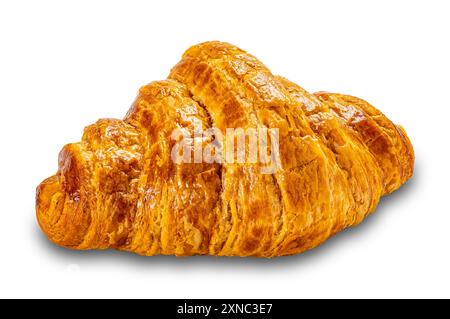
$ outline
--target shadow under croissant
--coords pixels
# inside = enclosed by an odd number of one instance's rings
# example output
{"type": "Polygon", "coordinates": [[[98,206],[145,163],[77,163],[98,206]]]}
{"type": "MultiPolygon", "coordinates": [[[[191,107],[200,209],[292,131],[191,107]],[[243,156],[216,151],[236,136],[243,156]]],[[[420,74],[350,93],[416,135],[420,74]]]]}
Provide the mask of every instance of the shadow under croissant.
{"type": "Polygon", "coordinates": [[[415,196],[411,193],[417,188],[420,171],[417,160],[413,177],[392,194],[382,197],[374,213],[370,215],[359,225],[343,230],[326,241],[322,245],[298,255],[278,257],[269,259],[265,258],[247,257],[243,258],[239,257],[197,256],[186,257],[166,256],[162,255],[147,257],[127,252],[110,249],[106,250],[72,250],[61,247],[54,244],[49,241],[35,222],[35,228],[38,244],[53,257],[68,264],[79,263],[82,265],[86,263],[96,262],[104,264],[112,263],[118,265],[125,263],[149,268],[156,266],[166,266],[174,268],[183,267],[190,265],[207,265],[214,267],[240,266],[245,265],[252,267],[259,266],[270,266],[279,265],[283,267],[289,265],[298,266],[300,264],[309,263],[318,258],[323,258],[331,250],[336,249],[337,245],[341,246],[348,241],[352,241],[368,232],[369,228],[376,224],[383,214],[393,213],[390,206],[403,202],[408,197],[415,196]]]}

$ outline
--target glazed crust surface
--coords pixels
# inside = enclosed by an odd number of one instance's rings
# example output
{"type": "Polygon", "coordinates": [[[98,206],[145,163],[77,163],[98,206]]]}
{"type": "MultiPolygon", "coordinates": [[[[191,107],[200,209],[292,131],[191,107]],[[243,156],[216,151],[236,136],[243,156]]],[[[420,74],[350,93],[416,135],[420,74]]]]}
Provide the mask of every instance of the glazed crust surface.
{"type": "MultiPolygon", "coordinates": [[[[180,256],[201,255],[270,257],[297,254],[318,245],[337,232],[359,223],[375,209],[380,197],[397,189],[413,175],[414,151],[403,127],[394,124],[374,107],[365,101],[352,96],[322,92],[312,94],[286,79],[273,74],[253,56],[229,44],[220,42],[207,42],[192,47],[186,51],[181,60],[171,71],[167,80],[153,82],[141,88],[137,97],[124,119],[102,119],[85,128],[81,142],[64,145],[60,153],[58,173],[43,181],[37,188],[36,211],[39,224],[49,239],[59,245],[74,249],[99,249],[114,248],[144,255],[173,254],[180,256]],[[217,128],[224,132],[229,128],[276,128],[279,133],[278,168],[271,174],[262,173],[267,164],[255,163],[221,162],[175,163],[170,155],[177,141],[173,136],[174,130],[180,130],[194,137],[199,124],[203,130],[217,128]]],[[[214,136],[202,136],[194,139],[193,145],[208,147],[214,136]]]]}

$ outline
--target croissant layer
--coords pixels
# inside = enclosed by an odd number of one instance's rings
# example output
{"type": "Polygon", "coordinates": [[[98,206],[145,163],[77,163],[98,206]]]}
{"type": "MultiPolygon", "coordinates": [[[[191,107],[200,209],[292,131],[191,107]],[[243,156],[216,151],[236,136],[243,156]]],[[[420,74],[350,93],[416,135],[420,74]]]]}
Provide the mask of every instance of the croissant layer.
{"type": "MultiPolygon", "coordinates": [[[[120,249],[144,255],[173,254],[178,256],[201,255],[270,257],[296,254],[315,247],[337,232],[359,223],[374,210],[381,196],[393,192],[413,175],[414,152],[403,127],[394,124],[374,107],[365,101],[352,96],[322,92],[311,94],[283,77],[275,76],[253,56],[230,44],[219,42],[207,42],[189,48],[171,71],[167,80],[153,82],[143,87],[123,120],[101,119],[86,128],[80,142],[65,145],[60,153],[57,173],[43,181],[36,189],[36,212],[39,225],[50,240],[59,245],[74,249],[120,249]],[[217,160],[219,151],[235,150],[240,128],[244,132],[270,132],[263,150],[269,149],[269,161],[217,160]],[[177,161],[173,158],[182,137],[189,137],[187,149],[194,160],[177,161]],[[218,146],[214,151],[206,155],[212,144],[218,146]],[[228,135],[230,128],[238,135],[228,135]]],[[[253,135],[243,136],[244,150],[249,150],[253,135]]]]}

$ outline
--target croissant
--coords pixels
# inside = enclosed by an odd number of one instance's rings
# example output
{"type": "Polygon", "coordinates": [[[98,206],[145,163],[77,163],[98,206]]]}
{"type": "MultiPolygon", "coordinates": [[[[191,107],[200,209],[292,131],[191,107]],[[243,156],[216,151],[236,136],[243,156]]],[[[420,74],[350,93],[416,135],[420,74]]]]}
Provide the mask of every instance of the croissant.
{"type": "MultiPolygon", "coordinates": [[[[149,256],[158,254],[183,256],[201,255],[270,257],[297,254],[317,246],[337,232],[361,222],[376,206],[381,196],[393,192],[412,176],[414,161],[413,148],[403,128],[393,123],[366,101],[352,96],[322,92],[311,94],[287,79],[274,75],[253,56],[230,44],[219,42],[206,42],[189,48],[171,71],[167,80],[153,82],[140,88],[138,96],[123,120],[101,119],[86,128],[80,142],[65,145],[59,155],[58,172],[38,185],[36,193],[36,212],[39,225],[48,238],[56,244],[73,249],[103,249],[112,248],[149,256]],[[173,161],[173,149],[180,141],[172,137],[175,129],[193,137],[187,145],[189,151],[195,152],[194,146],[209,147],[214,136],[196,136],[196,126],[223,132],[230,128],[276,128],[277,136],[271,135],[269,144],[260,143],[267,148],[276,139],[278,149],[270,150],[276,164],[272,171],[264,171],[266,162],[211,161],[173,161]]],[[[238,135],[226,135],[223,144],[218,144],[215,155],[238,135]]],[[[235,145],[231,144],[229,150],[235,151],[235,145]]]]}

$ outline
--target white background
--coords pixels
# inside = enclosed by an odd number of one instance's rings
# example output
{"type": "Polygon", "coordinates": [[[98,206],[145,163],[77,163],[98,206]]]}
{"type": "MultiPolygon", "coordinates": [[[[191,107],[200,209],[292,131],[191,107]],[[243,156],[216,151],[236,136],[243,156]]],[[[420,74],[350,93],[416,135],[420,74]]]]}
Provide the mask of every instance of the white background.
{"type": "Polygon", "coordinates": [[[450,228],[449,189],[450,69],[450,6],[448,1],[291,1],[228,1],[122,1],[1,1],[0,6],[0,131],[1,145],[0,168],[0,297],[145,297],[149,298],[254,297],[450,297],[450,228]],[[83,127],[102,117],[123,117],[141,85],[166,77],[170,69],[189,46],[207,40],[229,41],[257,56],[276,74],[281,74],[311,91],[324,90],[352,94],[368,100],[395,122],[403,124],[413,143],[417,159],[414,178],[392,195],[382,199],[376,212],[359,226],[342,232],[318,248],[301,255],[275,259],[196,257],[192,258],[146,257],[112,251],[76,252],[51,245],[37,226],[34,210],[35,186],[57,170],[57,154],[63,145],[80,139],[83,127]]]}

